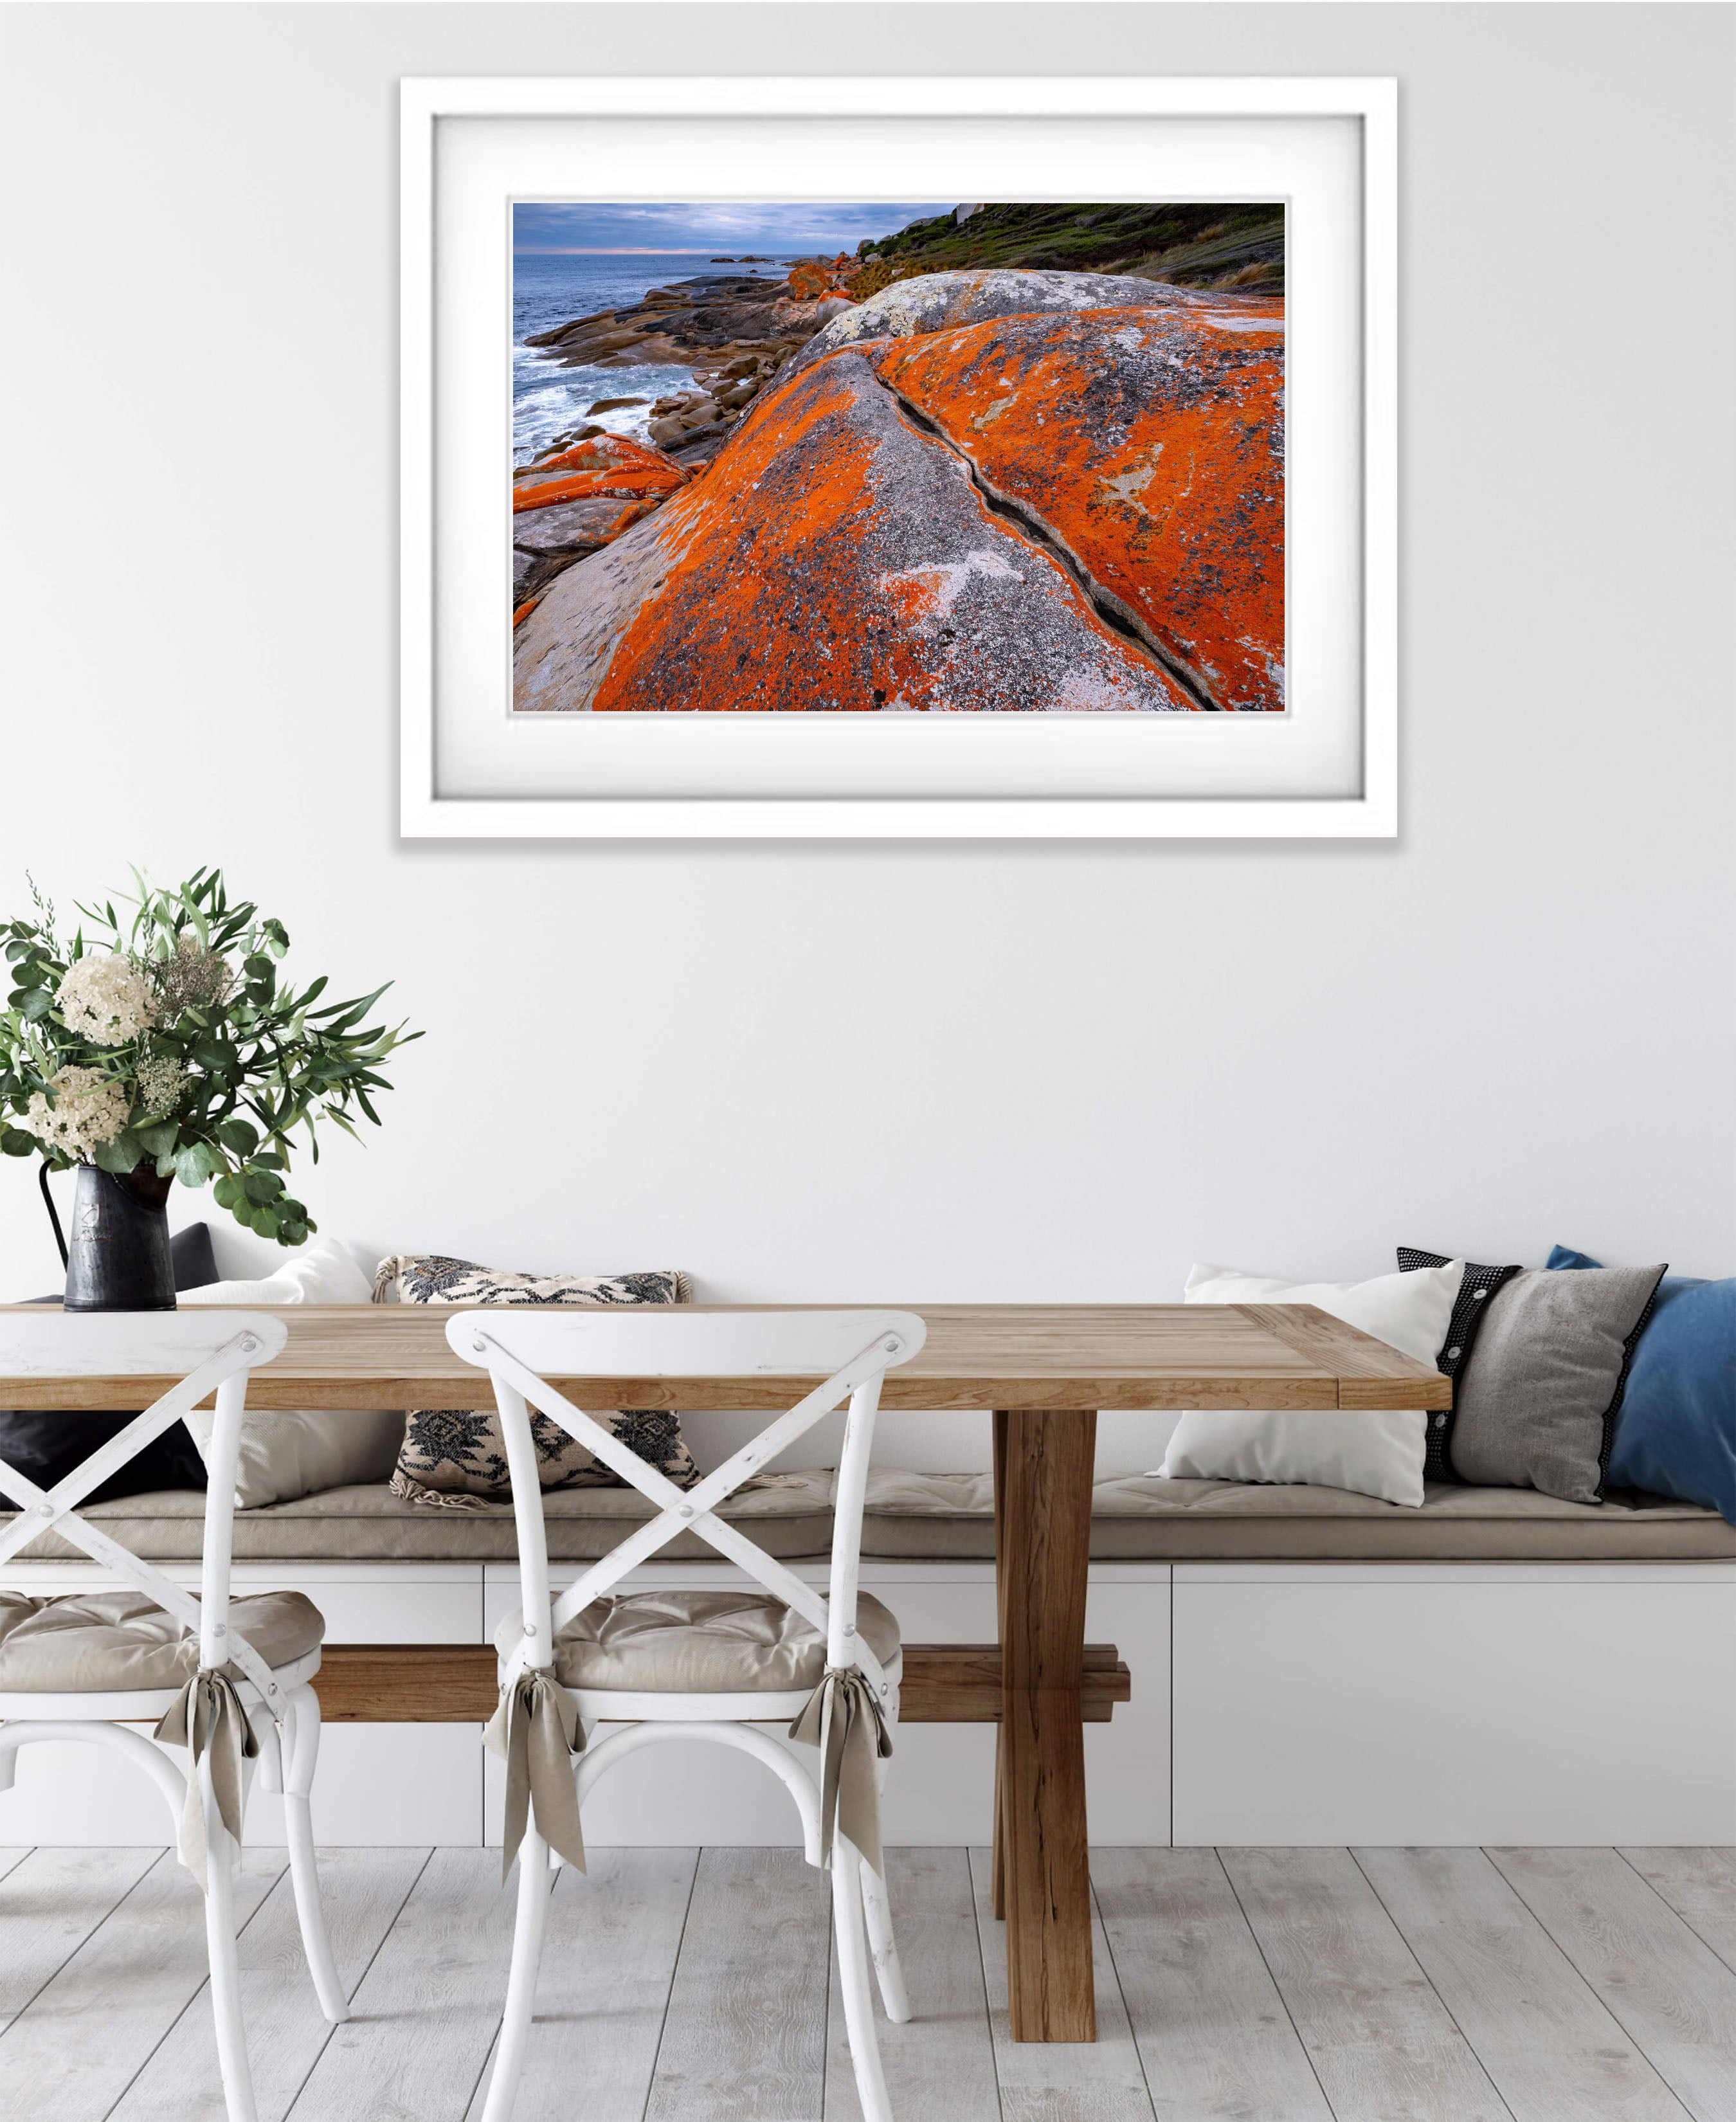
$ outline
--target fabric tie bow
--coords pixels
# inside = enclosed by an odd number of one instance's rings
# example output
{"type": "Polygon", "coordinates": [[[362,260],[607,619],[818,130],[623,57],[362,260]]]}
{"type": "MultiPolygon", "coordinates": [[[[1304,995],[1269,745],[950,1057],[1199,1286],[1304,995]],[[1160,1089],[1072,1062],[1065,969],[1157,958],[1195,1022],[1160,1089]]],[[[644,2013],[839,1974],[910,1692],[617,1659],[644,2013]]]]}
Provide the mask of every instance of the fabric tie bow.
{"type": "Polygon", "coordinates": [[[586,1866],[572,1760],[585,1748],[586,1736],[575,1704],[556,1681],[551,1668],[527,1668],[502,1687],[497,1708],[483,1735],[487,1748],[507,1763],[502,1881],[508,1876],[530,1819],[539,1834],[567,1861],[582,1872],[586,1866]]]}
{"type": "Polygon", "coordinates": [[[244,1792],[242,1762],[258,1757],[260,1744],[232,1680],[220,1669],[202,1667],[187,1684],[156,1727],[155,1737],[169,1744],[187,1747],[190,1754],[186,1794],[178,1835],[178,1855],[203,1891],[208,1886],[206,1817],[201,1787],[200,1763],[208,1760],[212,1792],[222,1825],[237,1844],[241,1841],[244,1792]]]}
{"type": "Polygon", "coordinates": [[[821,1863],[829,1863],[835,1829],[846,1837],[877,1874],[884,1875],[880,1832],[877,1760],[890,1757],[894,1748],[881,1704],[860,1667],[829,1667],[789,1730],[791,1739],[819,1747],[822,1753],[821,1863]]]}

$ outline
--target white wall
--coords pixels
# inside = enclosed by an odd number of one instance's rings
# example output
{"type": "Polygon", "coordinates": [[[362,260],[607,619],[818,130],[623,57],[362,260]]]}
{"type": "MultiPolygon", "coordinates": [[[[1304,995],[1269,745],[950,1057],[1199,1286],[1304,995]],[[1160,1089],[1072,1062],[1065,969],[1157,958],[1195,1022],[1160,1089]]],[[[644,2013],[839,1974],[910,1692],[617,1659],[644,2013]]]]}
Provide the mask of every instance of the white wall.
{"type": "MultiPolygon", "coordinates": [[[[380,1250],[439,1248],[514,1267],[683,1267],[717,1298],[1171,1298],[1194,1256],[1312,1275],[1381,1272],[1398,1241],[1536,1262],[1556,1237],[1618,1260],[1736,1271],[1732,1051],[1728,349],[1733,344],[1727,121],[1732,13],[1700,7],[668,7],[142,5],[0,8],[0,908],[22,904],[26,866],[62,900],[216,861],[291,929],[296,965],[359,992],[385,977],[427,1040],[403,1056],[385,1130],[364,1154],[341,1143],[296,1182],[326,1229],[380,1250]],[[401,72],[981,69],[1398,73],[1403,88],[1403,833],[1396,844],[404,846],[394,836],[395,86],[401,72]]],[[[56,1267],[26,1163],[0,1167],[0,1291],[47,1288],[56,1267]]],[[[231,1273],[268,1249],[219,1235],[231,1273]]]]}

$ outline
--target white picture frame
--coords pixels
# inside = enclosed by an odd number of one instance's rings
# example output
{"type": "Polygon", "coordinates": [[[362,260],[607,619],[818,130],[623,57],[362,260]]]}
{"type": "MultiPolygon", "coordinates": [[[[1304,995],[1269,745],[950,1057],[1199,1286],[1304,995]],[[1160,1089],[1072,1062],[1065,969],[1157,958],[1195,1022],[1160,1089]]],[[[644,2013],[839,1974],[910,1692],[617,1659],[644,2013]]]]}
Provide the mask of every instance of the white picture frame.
{"type": "MultiPolygon", "coordinates": [[[[1397,86],[1391,79],[405,79],[401,85],[401,832],[405,838],[687,839],[1389,838],[1397,834],[1397,86]],[[902,154],[929,153],[938,180],[962,138],[1005,157],[1077,151],[1206,153],[1230,168],[1244,146],[1270,171],[1316,139],[1345,172],[1312,217],[1317,255],[1337,259],[1329,296],[1309,304],[1305,279],[1289,356],[1296,378],[1305,323],[1335,354],[1333,389],[1291,394],[1290,653],[1295,655],[1299,538],[1321,563],[1300,607],[1336,645],[1314,666],[1329,677],[1272,716],[664,716],[587,717],[511,716],[510,697],[493,687],[501,597],[459,595],[453,584],[478,580],[478,534],[446,498],[505,437],[488,387],[460,396],[450,377],[475,377],[510,291],[510,243],[500,205],[522,189],[517,171],[559,169],[562,141],[623,137],[621,129],[735,127],[736,140],[820,124],[833,141],[897,139],[902,154]],[[721,766],[717,723],[808,726],[792,736],[758,731],[721,766]],[[1298,465],[1315,470],[1309,529],[1298,522],[1298,465]],[[462,273],[474,330],[438,301],[462,273]],[[1130,772],[1136,745],[1157,760],[1150,739],[1170,744],[1169,764],[1130,772]]],[[[730,196],[810,196],[812,184],[730,196]]],[[[567,196],[619,197],[595,180],[567,196]]],[[[1114,196],[1052,187],[1031,196],[1114,196]]],[[[657,195],[706,197],[680,185],[657,195]]]]}

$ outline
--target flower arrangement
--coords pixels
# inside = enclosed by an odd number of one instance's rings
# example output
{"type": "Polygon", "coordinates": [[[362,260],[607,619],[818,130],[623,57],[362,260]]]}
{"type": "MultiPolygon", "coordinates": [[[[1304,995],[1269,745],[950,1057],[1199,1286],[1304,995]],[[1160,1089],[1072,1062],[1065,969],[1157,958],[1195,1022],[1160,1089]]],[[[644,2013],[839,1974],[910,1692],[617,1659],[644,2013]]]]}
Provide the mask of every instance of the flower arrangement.
{"type": "Polygon", "coordinates": [[[79,905],[83,923],[68,946],[56,937],[54,909],[31,885],[35,917],[0,924],[13,985],[0,1020],[0,1150],[18,1157],[39,1152],[52,1170],[91,1163],[104,1171],[199,1187],[213,1180],[216,1201],[249,1229],[289,1246],[301,1244],[317,1226],[286,1186],[292,1130],[302,1127],[317,1161],[317,1124],[327,1120],[354,1136],[354,1115],[379,1124],[371,1094],[390,1087],[376,1065],[418,1033],[362,1024],[385,989],[356,1000],[323,1003],[324,977],[298,992],[278,976],[290,941],[281,923],[229,900],[222,871],[202,868],[175,890],[150,889],[138,876],[132,917],[79,905]]]}

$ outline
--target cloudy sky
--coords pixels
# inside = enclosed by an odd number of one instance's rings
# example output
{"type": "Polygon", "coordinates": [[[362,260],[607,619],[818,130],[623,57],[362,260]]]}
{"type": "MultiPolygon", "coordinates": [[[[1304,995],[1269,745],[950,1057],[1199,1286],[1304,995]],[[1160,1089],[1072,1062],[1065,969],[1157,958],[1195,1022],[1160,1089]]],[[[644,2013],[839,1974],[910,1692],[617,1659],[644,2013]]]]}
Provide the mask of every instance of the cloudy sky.
{"type": "Polygon", "coordinates": [[[702,204],[534,203],[514,205],[514,245],[518,252],[795,252],[856,249],[862,239],[891,234],[912,221],[950,211],[952,204],[786,204],[710,203],[702,204]]]}

